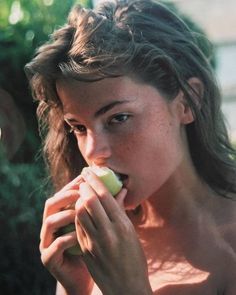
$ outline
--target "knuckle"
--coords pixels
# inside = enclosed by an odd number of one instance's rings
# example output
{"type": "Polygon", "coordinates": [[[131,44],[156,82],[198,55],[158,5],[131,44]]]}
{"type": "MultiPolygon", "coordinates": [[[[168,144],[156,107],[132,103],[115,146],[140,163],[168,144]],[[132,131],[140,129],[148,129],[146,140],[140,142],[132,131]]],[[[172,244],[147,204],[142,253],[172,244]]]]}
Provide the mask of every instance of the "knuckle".
{"type": "Polygon", "coordinates": [[[99,254],[98,253],[98,249],[97,245],[95,241],[89,241],[85,250],[85,252],[87,252],[91,254],[91,253],[95,255],[99,254]]]}
{"type": "Polygon", "coordinates": [[[55,241],[54,243],[55,251],[56,252],[57,252],[62,249],[64,249],[66,244],[67,244],[65,238],[63,236],[59,236],[55,241]]]}
{"type": "Polygon", "coordinates": [[[84,212],[84,209],[87,208],[92,208],[95,201],[96,203],[97,199],[97,196],[94,194],[87,196],[84,198],[81,197],[76,203],[75,208],[75,209],[77,213],[80,212],[84,212]]]}
{"type": "Polygon", "coordinates": [[[84,199],[83,204],[84,202],[84,206],[88,208],[88,207],[92,207],[93,203],[97,200],[97,196],[94,194],[93,194],[88,197],[89,198],[84,199]]]}
{"type": "Polygon", "coordinates": [[[107,246],[112,249],[113,248],[117,247],[116,246],[119,242],[119,237],[115,232],[114,234],[113,230],[106,230],[106,231],[100,238],[100,244],[103,249],[107,248],[107,246]]]}
{"type": "Polygon", "coordinates": [[[106,199],[110,194],[109,192],[105,190],[101,190],[99,193],[100,198],[102,199],[106,199]]]}
{"type": "Polygon", "coordinates": [[[128,237],[133,234],[133,228],[130,223],[126,221],[121,221],[123,222],[119,222],[117,225],[117,227],[118,231],[123,235],[121,236],[126,236],[128,237]]]}
{"type": "Polygon", "coordinates": [[[52,197],[48,198],[45,202],[45,208],[49,208],[53,206],[54,203],[53,198],[54,197],[52,197]]]}
{"type": "Polygon", "coordinates": [[[47,229],[49,229],[53,227],[54,223],[54,219],[52,215],[50,216],[49,216],[45,219],[44,224],[47,229]]]}
{"type": "Polygon", "coordinates": [[[49,268],[52,263],[53,257],[49,255],[47,249],[45,249],[41,251],[41,260],[43,265],[47,268],[49,268]]]}
{"type": "Polygon", "coordinates": [[[75,204],[75,209],[76,213],[78,213],[82,211],[83,209],[83,205],[82,200],[80,197],[75,204]]]}

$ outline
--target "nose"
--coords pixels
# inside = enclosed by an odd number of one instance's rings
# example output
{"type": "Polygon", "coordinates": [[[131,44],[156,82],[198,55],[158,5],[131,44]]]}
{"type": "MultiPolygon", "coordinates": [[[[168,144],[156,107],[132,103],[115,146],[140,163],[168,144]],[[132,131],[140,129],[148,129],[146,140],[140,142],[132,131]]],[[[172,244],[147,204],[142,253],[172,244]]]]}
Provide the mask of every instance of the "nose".
{"type": "Polygon", "coordinates": [[[88,163],[94,163],[98,165],[103,163],[104,164],[111,155],[111,149],[110,144],[108,138],[108,136],[101,132],[97,133],[93,132],[88,132],[84,148],[84,156],[88,163]]]}

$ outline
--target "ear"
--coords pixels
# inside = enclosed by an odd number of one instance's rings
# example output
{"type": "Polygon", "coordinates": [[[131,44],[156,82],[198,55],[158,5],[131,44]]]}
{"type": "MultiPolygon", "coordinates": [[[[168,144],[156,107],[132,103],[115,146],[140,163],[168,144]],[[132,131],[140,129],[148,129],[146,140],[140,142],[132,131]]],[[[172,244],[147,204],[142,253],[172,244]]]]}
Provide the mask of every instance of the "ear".
{"type": "MultiPolygon", "coordinates": [[[[192,110],[189,105],[189,103],[183,92],[184,91],[180,91],[178,99],[179,101],[179,114],[180,122],[185,125],[192,123],[194,120],[194,116],[192,110]]],[[[203,92],[204,88],[202,82],[197,78],[193,77],[188,80],[188,83],[190,87],[190,88],[189,92],[192,97],[199,108],[200,108],[201,103],[201,99],[203,95],[203,92]]]]}

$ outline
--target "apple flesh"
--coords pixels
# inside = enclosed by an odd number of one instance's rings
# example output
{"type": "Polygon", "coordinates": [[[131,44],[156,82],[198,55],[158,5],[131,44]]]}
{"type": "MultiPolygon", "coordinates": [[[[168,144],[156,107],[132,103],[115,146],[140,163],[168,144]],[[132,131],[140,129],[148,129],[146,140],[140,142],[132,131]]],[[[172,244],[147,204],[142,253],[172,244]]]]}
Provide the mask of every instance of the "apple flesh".
{"type": "Polygon", "coordinates": [[[121,181],[120,181],[118,177],[110,168],[106,167],[90,166],[92,167],[87,167],[83,168],[83,171],[90,169],[89,170],[96,174],[106,187],[110,193],[114,196],[120,191],[123,185],[121,181]]]}
{"type": "MultiPolygon", "coordinates": [[[[87,169],[91,169],[92,172],[96,174],[106,187],[110,193],[114,196],[118,194],[118,193],[121,189],[123,185],[119,178],[118,177],[110,168],[106,167],[90,166],[92,167],[87,167],[83,168],[83,172],[87,169]]],[[[77,245],[73,246],[66,250],[66,252],[72,255],[82,255],[82,252],[79,244],[75,244],[77,245]]],[[[65,234],[70,232],[75,231],[75,224],[72,223],[60,229],[60,234],[65,234]]]]}

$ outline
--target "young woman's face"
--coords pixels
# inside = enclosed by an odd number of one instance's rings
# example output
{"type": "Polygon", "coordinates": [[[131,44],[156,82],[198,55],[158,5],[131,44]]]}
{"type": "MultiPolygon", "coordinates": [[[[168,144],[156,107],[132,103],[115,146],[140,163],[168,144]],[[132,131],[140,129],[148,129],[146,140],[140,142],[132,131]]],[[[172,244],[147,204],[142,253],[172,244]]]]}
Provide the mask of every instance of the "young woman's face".
{"type": "Polygon", "coordinates": [[[61,80],[57,82],[57,91],[63,105],[64,118],[74,129],[74,134],[77,140],[79,149],[86,162],[90,165],[94,163],[101,166],[106,166],[121,174],[128,191],[125,203],[127,209],[133,209],[145,199],[158,192],[163,185],[177,172],[179,167],[184,160],[187,149],[183,124],[184,112],[184,105],[178,96],[171,102],[167,102],[154,87],[145,84],[141,84],[127,77],[107,78],[97,82],[81,82],[73,80],[61,80]]]}

